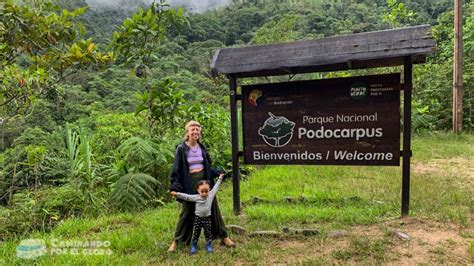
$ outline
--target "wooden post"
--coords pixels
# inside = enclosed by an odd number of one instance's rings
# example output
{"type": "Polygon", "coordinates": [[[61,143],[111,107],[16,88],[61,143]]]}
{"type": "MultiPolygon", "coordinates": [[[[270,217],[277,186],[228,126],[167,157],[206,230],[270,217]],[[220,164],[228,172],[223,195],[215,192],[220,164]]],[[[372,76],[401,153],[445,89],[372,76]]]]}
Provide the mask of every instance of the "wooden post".
{"type": "Polygon", "coordinates": [[[410,182],[411,137],[411,129],[412,87],[412,68],[413,64],[411,56],[406,56],[404,60],[404,88],[403,92],[404,96],[403,117],[403,148],[402,177],[402,196],[401,211],[402,217],[407,216],[409,213],[410,182]]]}
{"type": "Polygon", "coordinates": [[[453,131],[456,133],[460,133],[462,130],[462,99],[463,89],[462,91],[463,84],[463,80],[462,63],[463,65],[462,53],[462,0],[454,0],[454,48],[453,73],[453,131]]]}
{"type": "Polygon", "coordinates": [[[229,78],[230,98],[231,116],[231,132],[232,154],[232,170],[233,192],[233,204],[234,214],[239,215],[241,210],[240,201],[240,189],[239,166],[239,151],[238,130],[237,107],[237,80],[235,76],[231,75],[229,78]]]}
{"type": "Polygon", "coordinates": [[[0,118],[0,125],[2,129],[1,132],[2,133],[1,138],[1,142],[0,140],[1,146],[1,151],[3,152],[5,149],[5,142],[4,140],[5,136],[5,132],[4,127],[6,126],[4,126],[6,122],[6,119],[5,119],[1,117],[0,118]]]}

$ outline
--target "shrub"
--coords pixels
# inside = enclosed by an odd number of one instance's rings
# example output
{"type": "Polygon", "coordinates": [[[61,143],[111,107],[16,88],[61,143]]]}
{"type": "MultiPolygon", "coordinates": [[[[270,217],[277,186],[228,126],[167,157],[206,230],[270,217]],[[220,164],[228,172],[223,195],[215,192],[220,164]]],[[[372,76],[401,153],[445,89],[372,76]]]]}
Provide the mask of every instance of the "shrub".
{"type": "Polygon", "coordinates": [[[48,231],[56,224],[60,221],[66,218],[81,215],[84,210],[83,198],[82,194],[71,186],[66,185],[59,187],[43,187],[35,192],[25,190],[15,193],[10,203],[8,208],[0,208],[0,222],[0,238],[18,237],[24,235],[33,230],[39,230],[48,231]]]}

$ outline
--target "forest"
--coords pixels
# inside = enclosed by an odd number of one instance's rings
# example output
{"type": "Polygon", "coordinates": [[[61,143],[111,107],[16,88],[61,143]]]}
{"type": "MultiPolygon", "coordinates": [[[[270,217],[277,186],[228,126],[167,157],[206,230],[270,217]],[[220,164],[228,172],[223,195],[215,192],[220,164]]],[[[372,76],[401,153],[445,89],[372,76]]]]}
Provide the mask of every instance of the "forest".
{"type": "MultiPolygon", "coordinates": [[[[184,124],[191,119],[203,124],[203,140],[213,158],[213,165],[226,170],[226,176],[231,176],[230,126],[228,84],[225,76],[211,77],[210,64],[215,51],[220,48],[293,41],[425,24],[431,24],[438,51],[429,57],[426,63],[414,67],[413,133],[422,135],[437,131],[450,131],[452,122],[453,8],[453,0],[350,0],[344,1],[234,0],[227,6],[201,13],[191,13],[182,8],[170,8],[165,1],[155,1],[150,5],[142,4],[133,8],[91,9],[84,0],[26,0],[22,1],[0,0],[0,240],[19,239],[33,231],[49,231],[64,220],[79,217],[95,217],[109,213],[138,212],[166,205],[171,199],[167,193],[175,146],[182,141],[184,124]]],[[[464,72],[463,129],[467,133],[474,129],[474,3],[466,0],[463,7],[464,72]]],[[[342,77],[379,72],[388,70],[364,70],[298,75],[295,79],[342,77]]],[[[243,79],[242,84],[273,81],[265,78],[243,79]]],[[[243,165],[240,170],[244,178],[256,168],[243,165]]]]}

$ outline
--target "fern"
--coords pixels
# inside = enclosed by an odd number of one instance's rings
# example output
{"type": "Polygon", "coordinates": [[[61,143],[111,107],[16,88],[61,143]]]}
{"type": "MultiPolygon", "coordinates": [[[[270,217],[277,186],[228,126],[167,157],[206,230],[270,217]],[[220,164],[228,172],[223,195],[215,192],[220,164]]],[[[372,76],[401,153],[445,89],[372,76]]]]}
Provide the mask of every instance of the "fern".
{"type": "Polygon", "coordinates": [[[110,200],[111,200],[111,203],[120,209],[128,209],[126,210],[136,209],[140,208],[146,205],[156,194],[156,186],[160,185],[160,182],[153,177],[149,175],[141,173],[129,173],[119,178],[112,193],[110,200]]]}
{"type": "Polygon", "coordinates": [[[157,159],[158,155],[158,148],[157,144],[149,140],[147,140],[137,137],[131,137],[125,141],[119,146],[118,151],[121,156],[126,163],[128,167],[130,172],[149,172],[153,166],[157,159]]]}

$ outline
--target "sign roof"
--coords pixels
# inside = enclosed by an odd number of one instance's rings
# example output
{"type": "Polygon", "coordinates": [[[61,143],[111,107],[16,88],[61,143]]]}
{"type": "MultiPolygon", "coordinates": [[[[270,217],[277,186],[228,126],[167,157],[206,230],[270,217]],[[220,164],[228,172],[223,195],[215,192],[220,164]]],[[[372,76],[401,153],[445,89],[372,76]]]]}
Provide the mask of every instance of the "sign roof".
{"type": "Polygon", "coordinates": [[[434,53],[436,49],[429,24],[412,27],[343,35],[317,39],[273,44],[219,49],[215,54],[211,66],[213,75],[224,74],[239,77],[248,77],[293,74],[315,72],[321,72],[403,65],[405,56],[412,56],[415,64],[425,62],[427,54],[434,53]]]}

